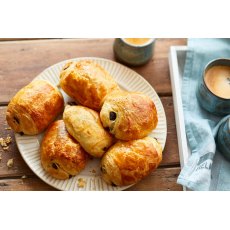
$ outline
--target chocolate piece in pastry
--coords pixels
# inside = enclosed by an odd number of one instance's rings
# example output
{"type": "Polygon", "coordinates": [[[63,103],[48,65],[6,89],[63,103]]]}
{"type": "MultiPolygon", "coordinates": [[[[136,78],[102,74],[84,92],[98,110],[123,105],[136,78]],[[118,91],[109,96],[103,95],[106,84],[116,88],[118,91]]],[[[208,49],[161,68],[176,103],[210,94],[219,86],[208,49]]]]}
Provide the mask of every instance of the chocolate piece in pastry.
{"type": "Polygon", "coordinates": [[[129,185],[136,183],[148,175],[155,170],[158,166],[162,159],[162,149],[160,144],[153,138],[149,137],[144,137],[146,138],[126,142],[124,141],[119,141],[109,149],[103,157],[101,163],[102,178],[110,185],[124,186],[129,185]]]}
{"type": "Polygon", "coordinates": [[[55,119],[58,114],[62,112],[64,105],[64,101],[62,95],[57,88],[53,86],[48,82],[44,80],[34,80],[29,84],[21,89],[11,100],[8,106],[6,114],[6,119],[10,127],[16,132],[23,132],[24,134],[33,135],[41,133],[45,129],[46,129],[51,122],[55,119]]]}
{"type": "Polygon", "coordinates": [[[87,153],[95,157],[101,157],[108,149],[113,143],[113,139],[111,136],[103,127],[100,120],[99,115],[96,111],[82,106],[66,106],[65,111],[64,109],[63,119],[65,123],[67,129],[70,134],[77,140],[87,153]]]}
{"type": "Polygon", "coordinates": [[[132,140],[142,138],[146,136],[157,126],[158,120],[157,111],[155,105],[151,99],[147,96],[141,93],[129,92],[119,92],[115,92],[107,96],[101,110],[100,115],[101,120],[104,127],[107,128],[108,126],[110,133],[114,134],[117,139],[124,140],[132,140]]]}
{"type": "Polygon", "coordinates": [[[56,179],[67,179],[78,174],[78,173],[84,169],[88,158],[88,154],[84,151],[80,145],[67,131],[63,120],[57,120],[50,125],[46,132],[41,144],[40,157],[41,155],[41,163],[46,172],[56,179]]]}
{"type": "Polygon", "coordinates": [[[96,110],[100,110],[106,95],[114,90],[120,90],[117,84],[111,75],[103,68],[98,64],[92,61],[88,60],[82,60],[80,61],[67,63],[63,68],[60,75],[60,85],[63,90],[71,97],[75,100],[82,105],[90,108],[96,110]]]}

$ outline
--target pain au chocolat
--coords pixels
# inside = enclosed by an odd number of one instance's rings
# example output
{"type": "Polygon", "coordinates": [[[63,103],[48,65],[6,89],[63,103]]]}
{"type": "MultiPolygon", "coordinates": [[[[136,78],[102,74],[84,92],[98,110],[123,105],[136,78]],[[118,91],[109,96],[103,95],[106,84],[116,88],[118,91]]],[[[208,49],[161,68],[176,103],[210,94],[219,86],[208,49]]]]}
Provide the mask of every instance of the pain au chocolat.
{"type": "Polygon", "coordinates": [[[11,100],[8,106],[6,114],[6,119],[10,127],[16,132],[22,132],[28,135],[35,135],[40,133],[45,130],[52,121],[56,118],[58,114],[62,112],[64,105],[64,100],[62,95],[57,88],[52,85],[48,82],[44,80],[34,80],[29,84],[21,89],[11,100]]]}
{"type": "Polygon", "coordinates": [[[83,149],[80,145],[67,131],[63,120],[57,120],[50,125],[46,131],[41,143],[40,155],[41,159],[41,163],[46,172],[56,179],[68,179],[76,175],[85,168],[88,159],[88,155],[83,149]]]}
{"type": "Polygon", "coordinates": [[[84,106],[88,107],[95,110],[99,111],[103,103],[105,96],[109,93],[115,90],[120,90],[117,84],[111,75],[101,66],[95,62],[88,60],[82,60],[80,61],[67,63],[63,68],[60,74],[60,86],[65,92],[67,94],[77,102],[84,106]]]}
{"type": "Polygon", "coordinates": [[[102,123],[105,128],[109,128],[110,132],[118,139],[127,141],[142,138],[148,135],[152,130],[156,128],[158,121],[157,111],[154,102],[147,96],[141,93],[120,91],[112,93],[107,96],[100,112],[100,116],[102,123]]]}
{"type": "Polygon", "coordinates": [[[128,141],[119,141],[109,149],[103,157],[101,163],[102,178],[110,185],[124,186],[129,185],[136,183],[148,175],[156,169],[160,163],[162,159],[162,149],[160,144],[153,138],[149,137],[144,137],[146,138],[136,140],[128,141]]]}
{"type": "Polygon", "coordinates": [[[113,143],[113,138],[103,127],[100,120],[99,114],[95,111],[91,109],[81,106],[66,106],[65,111],[64,109],[63,119],[65,123],[67,129],[70,134],[77,140],[87,153],[94,157],[101,157],[108,149],[113,143]]]}

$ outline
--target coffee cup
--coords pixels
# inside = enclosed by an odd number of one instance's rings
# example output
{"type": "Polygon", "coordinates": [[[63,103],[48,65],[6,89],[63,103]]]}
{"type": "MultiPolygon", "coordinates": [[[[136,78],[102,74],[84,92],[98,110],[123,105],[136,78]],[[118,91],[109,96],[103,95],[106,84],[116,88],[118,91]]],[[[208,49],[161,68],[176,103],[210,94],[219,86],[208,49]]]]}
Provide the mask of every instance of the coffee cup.
{"type": "Polygon", "coordinates": [[[211,113],[220,116],[224,116],[230,114],[230,59],[225,59],[216,59],[208,63],[204,70],[203,75],[199,83],[198,82],[197,93],[196,91],[198,101],[202,108],[211,113]]]}
{"type": "Polygon", "coordinates": [[[114,42],[113,48],[114,52],[115,58],[122,63],[133,66],[137,66],[142,65],[146,63],[152,58],[153,52],[153,48],[155,40],[156,39],[150,38],[116,38],[114,42]]]}
{"type": "Polygon", "coordinates": [[[226,157],[226,159],[230,160],[230,118],[228,118],[220,127],[218,131],[217,138],[217,147],[220,152],[226,157]]]}

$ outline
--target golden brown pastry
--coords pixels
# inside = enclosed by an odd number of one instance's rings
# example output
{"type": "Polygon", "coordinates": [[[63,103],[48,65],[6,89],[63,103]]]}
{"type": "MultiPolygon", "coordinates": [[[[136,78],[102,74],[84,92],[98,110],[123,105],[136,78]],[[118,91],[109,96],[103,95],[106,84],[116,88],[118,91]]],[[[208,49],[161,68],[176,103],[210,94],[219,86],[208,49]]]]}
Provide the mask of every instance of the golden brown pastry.
{"type": "Polygon", "coordinates": [[[107,153],[103,157],[101,163],[102,177],[108,184],[113,185],[121,186],[130,185],[136,183],[148,175],[157,168],[162,159],[162,149],[159,143],[153,138],[149,137],[144,137],[146,138],[126,142],[124,141],[119,141],[109,149],[107,153]]]}
{"type": "Polygon", "coordinates": [[[83,61],[73,62],[67,63],[62,70],[60,76],[60,86],[68,95],[81,104],[92,109],[96,110],[100,110],[106,95],[114,90],[120,90],[117,84],[109,73],[98,64],[92,61],[88,60],[81,60],[83,61]]]}
{"type": "Polygon", "coordinates": [[[11,100],[8,106],[6,115],[6,119],[10,127],[16,132],[23,132],[24,134],[33,135],[40,133],[50,124],[63,109],[64,105],[64,101],[62,96],[58,89],[45,80],[35,80],[20,90],[11,100]]]}
{"type": "Polygon", "coordinates": [[[132,140],[142,138],[146,136],[157,126],[158,120],[157,111],[155,105],[151,99],[147,96],[141,93],[129,92],[119,92],[115,92],[107,96],[101,110],[100,115],[101,120],[104,127],[107,128],[108,126],[110,133],[114,134],[117,139],[124,140],[132,140]]]}
{"type": "Polygon", "coordinates": [[[46,172],[52,176],[57,179],[67,179],[78,174],[82,170],[84,169],[87,162],[88,156],[86,152],[82,149],[80,145],[67,131],[63,120],[59,120],[52,123],[47,130],[41,144],[40,157],[41,155],[41,163],[46,172]]]}
{"type": "Polygon", "coordinates": [[[96,111],[90,109],[82,106],[66,106],[65,111],[64,109],[63,119],[65,123],[67,129],[70,134],[77,140],[87,153],[95,157],[101,157],[108,149],[113,143],[113,139],[107,131],[103,127],[100,120],[99,115],[96,111]]]}

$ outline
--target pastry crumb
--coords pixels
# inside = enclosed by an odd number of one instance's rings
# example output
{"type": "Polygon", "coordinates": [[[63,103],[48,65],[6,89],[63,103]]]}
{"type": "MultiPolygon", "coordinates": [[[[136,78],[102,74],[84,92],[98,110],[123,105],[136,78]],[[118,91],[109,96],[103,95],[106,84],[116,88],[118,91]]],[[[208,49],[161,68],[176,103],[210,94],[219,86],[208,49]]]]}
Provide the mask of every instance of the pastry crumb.
{"type": "Polygon", "coordinates": [[[4,138],[0,138],[0,144],[2,147],[6,147],[7,146],[5,142],[4,138]]]}
{"type": "Polygon", "coordinates": [[[6,127],[5,130],[12,130],[12,128],[10,127],[6,127]]]}
{"type": "Polygon", "coordinates": [[[78,180],[78,184],[77,184],[79,188],[84,188],[86,184],[86,182],[83,178],[79,178],[78,180]]]}
{"type": "Polygon", "coordinates": [[[26,179],[27,177],[28,176],[24,175],[20,178],[22,179],[26,179]]]}
{"type": "Polygon", "coordinates": [[[9,149],[9,146],[8,146],[12,141],[11,135],[10,137],[8,134],[6,138],[0,138],[0,144],[3,150],[5,151],[9,149]]]}
{"type": "Polygon", "coordinates": [[[10,144],[12,141],[12,140],[11,136],[7,135],[7,137],[5,139],[6,144],[10,144]]]}
{"type": "Polygon", "coordinates": [[[94,169],[90,172],[95,173],[96,173],[96,170],[94,169]]]}
{"type": "Polygon", "coordinates": [[[14,164],[14,159],[12,158],[13,159],[9,159],[7,162],[7,166],[8,168],[12,168],[14,164]]]}

